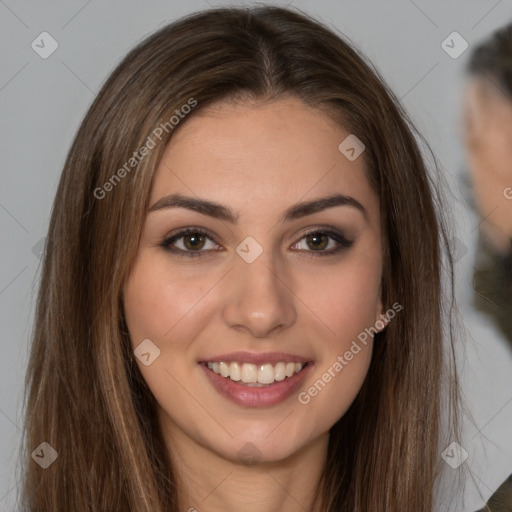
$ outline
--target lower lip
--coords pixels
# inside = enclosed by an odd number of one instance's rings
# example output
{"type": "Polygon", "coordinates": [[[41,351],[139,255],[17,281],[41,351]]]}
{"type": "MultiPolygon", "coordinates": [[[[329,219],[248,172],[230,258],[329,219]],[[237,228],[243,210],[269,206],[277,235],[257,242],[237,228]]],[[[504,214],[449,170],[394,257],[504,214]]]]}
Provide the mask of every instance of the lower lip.
{"type": "Polygon", "coordinates": [[[221,376],[215,373],[204,364],[200,364],[205,372],[208,378],[218,392],[238,405],[249,407],[261,407],[272,406],[281,403],[297,391],[314,364],[309,363],[298,373],[279,382],[275,382],[270,385],[262,387],[251,387],[221,376]]]}

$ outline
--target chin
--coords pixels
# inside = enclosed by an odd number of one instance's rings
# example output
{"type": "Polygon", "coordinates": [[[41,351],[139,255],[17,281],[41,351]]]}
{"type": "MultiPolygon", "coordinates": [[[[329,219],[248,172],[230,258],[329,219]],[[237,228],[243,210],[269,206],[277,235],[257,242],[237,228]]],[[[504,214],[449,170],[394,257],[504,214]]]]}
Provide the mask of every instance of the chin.
{"type": "Polygon", "coordinates": [[[240,435],[227,439],[225,443],[220,444],[217,439],[208,447],[226,460],[249,466],[259,463],[275,463],[284,462],[304,450],[317,439],[322,437],[322,432],[310,433],[294,430],[300,425],[292,425],[285,421],[273,419],[273,421],[262,423],[258,426],[251,425],[239,429],[240,435]],[[282,422],[282,429],[278,432],[280,422],[282,422]]]}

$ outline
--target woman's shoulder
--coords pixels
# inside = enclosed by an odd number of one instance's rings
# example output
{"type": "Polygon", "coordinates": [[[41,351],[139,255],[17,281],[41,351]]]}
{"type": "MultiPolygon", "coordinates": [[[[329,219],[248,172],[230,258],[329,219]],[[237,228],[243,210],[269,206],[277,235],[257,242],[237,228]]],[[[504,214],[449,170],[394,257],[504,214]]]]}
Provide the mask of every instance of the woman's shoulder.
{"type": "Polygon", "coordinates": [[[508,479],[501,485],[491,497],[484,508],[476,512],[512,512],[512,475],[510,475],[508,479]]]}

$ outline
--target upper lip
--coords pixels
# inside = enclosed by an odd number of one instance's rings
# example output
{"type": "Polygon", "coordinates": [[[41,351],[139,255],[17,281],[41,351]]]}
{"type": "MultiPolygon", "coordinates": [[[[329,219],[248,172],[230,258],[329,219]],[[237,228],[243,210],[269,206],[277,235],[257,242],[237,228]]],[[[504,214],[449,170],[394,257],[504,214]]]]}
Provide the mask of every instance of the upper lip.
{"type": "Polygon", "coordinates": [[[282,352],[276,352],[254,353],[243,351],[232,352],[232,353],[217,355],[201,359],[198,363],[215,362],[238,362],[259,365],[267,363],[271,364],[275,364],[279,362],[288,362],[301,363],[312,362],[311,358],[282,352]]]}

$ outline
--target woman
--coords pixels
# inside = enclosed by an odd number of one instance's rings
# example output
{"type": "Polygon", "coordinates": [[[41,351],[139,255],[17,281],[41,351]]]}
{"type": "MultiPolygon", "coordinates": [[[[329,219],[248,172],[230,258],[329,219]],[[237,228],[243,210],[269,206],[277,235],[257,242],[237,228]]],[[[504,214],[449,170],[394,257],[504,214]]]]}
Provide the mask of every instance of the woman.
{"type": "Polygon", "coordinates": [[[446,238],[435,205],[436,195],[406,115],[375,71],[340,37],[308,17],[279,7],[217,9],[190,15],[160,30],[131,51],[104,85],[79,130],[65,165],[50,223],[27,386],[27,451],[34,453],[25,473],[24,502],[25,510],[122,511],[305,510],[310,511],[433,510],[435,479],[443,463],[438,454],[446,445],[441,430],[443,380],[452,360],[443,354],[442,247],[446,238]],[[43,470],[36,458],[46,459],[49,446],[59,455],[43,470]]]}

